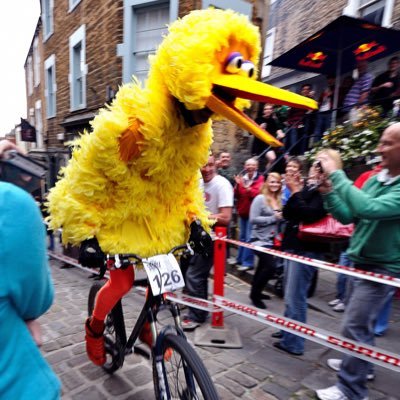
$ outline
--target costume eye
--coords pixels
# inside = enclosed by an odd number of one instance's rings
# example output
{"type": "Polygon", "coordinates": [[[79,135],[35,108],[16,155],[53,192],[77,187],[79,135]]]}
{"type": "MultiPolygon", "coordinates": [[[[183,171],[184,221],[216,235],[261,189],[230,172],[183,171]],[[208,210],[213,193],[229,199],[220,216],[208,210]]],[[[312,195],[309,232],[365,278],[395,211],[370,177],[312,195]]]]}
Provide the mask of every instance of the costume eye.
{"type": "Polygon", "coordinates": [[[232,73],[236,73],[241,69],[243,61],[243,57],[241,53],[237,52],[232,52],[227,58],[225,68],[227,72],[232,73]]]}
{"type": "Polygon", "coordinates": [[[250,77],[248,78],[252,78],[255,72],[255,68],[253,63],[250,61],[246,61],[248,60],[244,61],[243,60],[241,67],[241,73],[244,75],[250,77]]]}

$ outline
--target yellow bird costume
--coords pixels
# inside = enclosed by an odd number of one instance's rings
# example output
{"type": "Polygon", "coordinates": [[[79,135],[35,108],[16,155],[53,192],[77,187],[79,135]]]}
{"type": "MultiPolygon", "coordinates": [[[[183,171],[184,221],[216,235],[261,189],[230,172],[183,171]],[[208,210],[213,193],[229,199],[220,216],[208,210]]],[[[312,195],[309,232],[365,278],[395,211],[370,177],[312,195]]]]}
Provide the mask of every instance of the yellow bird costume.
{"type": "MultiPolygon", "coordinates": [[[[93,132],[84,134],[75,142],[71,161],[61,172],[61,178],[49,193],[50,229],[63,228],[63,242],[75,245],[95,237],[104,253],[135,253],[143,257],[164,253],[188,240],[190,223],[197,217],[207,227],[209,223],[199,182],[200,176],[199,170],[207,161],[212,140],[211,117],[226,117],[268,143],[275,145],[281,144],[240,111],[249,102],[245,99],[316,108],[315,101],[254,81],[260,48],[258,30],[246,18],[233,12],[214,9],[193,12],[170,25],[169,32],[150,61],[149,77],[143,87],[136,82],[122,86],[111,106],[100,111],[92,123],[93,132]]],[[[110,269],[110,278],[98,293],[92,316],[86,322],[86,348],[89,358],[97,365],[103,365],[106,361],[103,333],[105,316],[131,287],[134,277],[133,266],[124,269],[110,269]]],[[[139,337],[150,346],[152,342],[151,331],[147,321],[139,337]]]]}
{"type": "Polygon", "coordinates": [[[72,159],[61,172],[61,178],[49,193],[50,229],[63,228],[63,242],[76,245],[89,238],[96,237],[102,250],[107,253],[136,253],[145,257],[164,252],[188,240],[188,228],[194,217],[199,218],[205,226],[209,225],[202,192],[199,186],[199,168],[206,163],[212,141],[211,118],[226,117],[271,145],[279,145],[278,141],[264,131],[240,111],[249,101],[244,99],[293,105],[306,108],[317,108],[313,100],[255,81],[260,47],[259,30],[244,17],[229,10],[210,9],[193,12],[169,26],[169,32],[150,61],[149,77],[143,87],[135,81],[120,88],[111,106],[102,109],[92,122],[93,131],[84,133],[74,144],[72,159]]]}

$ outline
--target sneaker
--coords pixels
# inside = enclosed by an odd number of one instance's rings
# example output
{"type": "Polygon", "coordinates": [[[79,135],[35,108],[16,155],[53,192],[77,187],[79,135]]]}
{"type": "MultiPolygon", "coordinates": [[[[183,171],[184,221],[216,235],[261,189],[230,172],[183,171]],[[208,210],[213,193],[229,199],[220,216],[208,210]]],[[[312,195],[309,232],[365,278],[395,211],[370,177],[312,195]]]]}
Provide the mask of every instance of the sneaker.
{"type": "Polygon", "coordinates": [[[227,263],[231,265],[233,265],[237,264],[236,258],[234,257],[230,257],[227,259],[227,263]]]}
{"type": "Polygon", "coordinates": [[[338,304],[342,302],[340,299],[337,298],[333,300],[329,302],[328,301],[328,305],[332,307],[337,305],[338,304]]]}
{"type": "Polygon", "coordinates": [[[317,398],[321,400],[349,400],[349,398],[336,386],[332,386],[327,388],[318,390],[316,392],[317,398]]]}
{"type": "MultiPolygon", "coordinates": [[[[341,368],[342,363],[342,359],[328,359],[327,362],[328,367],[335,371],[339,371],[341,368]]],[[[374,380],[375,378],[375,374],[371,372],[367,374],[367,380],[370,381],[374,380]]]]}
{"type": "Polygon", "coordinates": [[[85,334],[86,347],[86,351],[89,359],[96,365],[101,366],[105,364],[106,360],[106,356],[104,342],[104,338],[103,333],[99,334],[94,333],[90,325],[90,318],[88,318],[85,324],[85,328],[86,336],[85,334]]]}
{"type": "Polygon", "coordinates": [[[237,269],[240,272],[244,272],[252,268],[253,267],[249,266],[239,265],[237,269]]]}
{"type": "Polygon", "coordinates": [[[339,302],[339,303],[335,305],[332,309],[333,311],[338,312],[344,312],[345,310],[345,304],[343,302],[339,302]]]}
{"type": "Polygon", "coordinates": [[[196,329],[196,328],[200,326],[200,323],[194,321],[188,317],[184,317],[182,321],[181,322],[182,329],[185,331],[192,331],[196,329]]]}

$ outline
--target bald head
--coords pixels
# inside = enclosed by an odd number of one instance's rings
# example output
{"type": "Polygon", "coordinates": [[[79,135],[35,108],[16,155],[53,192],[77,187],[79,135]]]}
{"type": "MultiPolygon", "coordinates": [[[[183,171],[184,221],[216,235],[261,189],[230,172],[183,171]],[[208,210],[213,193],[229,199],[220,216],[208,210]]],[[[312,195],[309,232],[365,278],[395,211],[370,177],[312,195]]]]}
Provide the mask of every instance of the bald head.
{"type": "Polygon", "coordinates": [[[380,139],[377,147],[377,151],[380,155],[382,159],[381,164],[383,168],[387,168],[391,176],[396,176],[400,175],[400,123],[395,123],[386,128],[382,135],[380,139]]]}

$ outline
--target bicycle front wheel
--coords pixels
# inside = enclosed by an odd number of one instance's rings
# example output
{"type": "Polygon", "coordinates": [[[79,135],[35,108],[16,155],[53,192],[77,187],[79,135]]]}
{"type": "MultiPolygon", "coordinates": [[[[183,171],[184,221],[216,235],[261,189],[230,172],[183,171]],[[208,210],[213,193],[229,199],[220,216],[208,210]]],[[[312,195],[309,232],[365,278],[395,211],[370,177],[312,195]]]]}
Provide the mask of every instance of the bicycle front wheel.
{"type": "Polygon", "coordinates": [[[202,399],[209,400],[218,400],[218,395],[206,368],[201,360],[195,351],[183,337],[172,334],[168,334],[164,336],[162,343],[162,350],[164,355],[164,359],[159,365],[153,356],[153,378],[156,398],[157,400],[170,399],[198,400],[202,399]],[[166,355],[172,352],[170,356],[166,355]]]}

